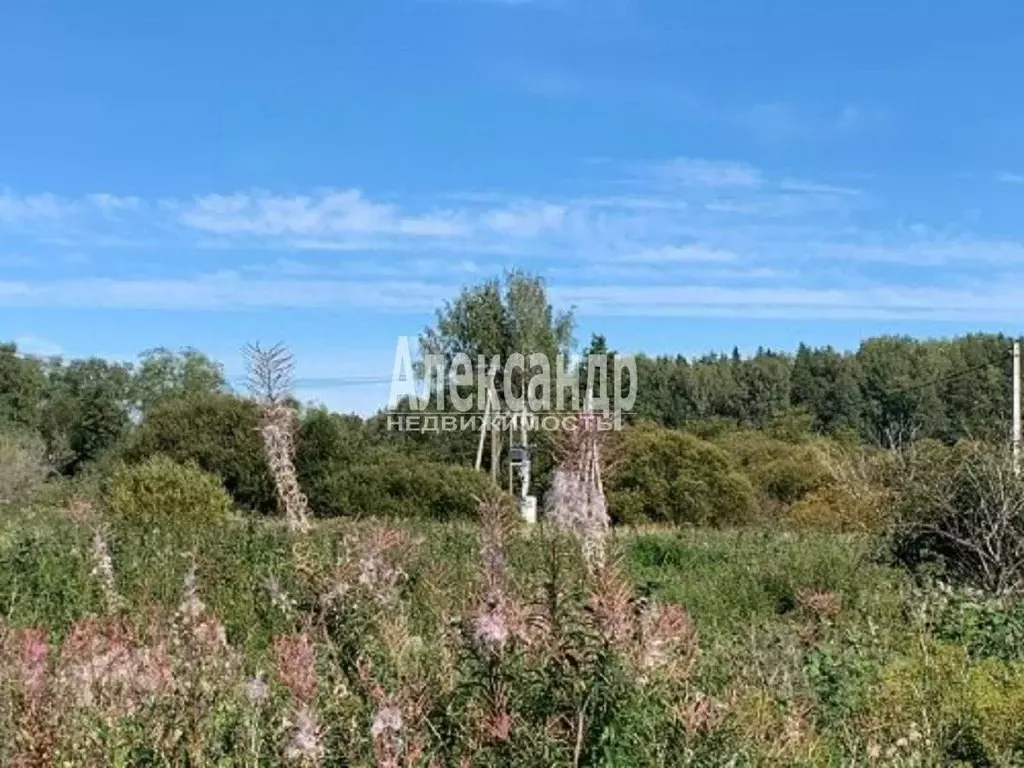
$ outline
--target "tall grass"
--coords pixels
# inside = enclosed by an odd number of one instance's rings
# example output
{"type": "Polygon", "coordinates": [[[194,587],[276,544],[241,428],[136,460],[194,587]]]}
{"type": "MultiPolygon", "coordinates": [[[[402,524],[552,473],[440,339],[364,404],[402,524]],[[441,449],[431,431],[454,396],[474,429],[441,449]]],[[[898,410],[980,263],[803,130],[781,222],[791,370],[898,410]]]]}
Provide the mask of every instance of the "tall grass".
{"type": "Polygon", "coordinates": [[[484,504],[479,522],[440,524],[334,521],[297,534],[281,520],[143,529],[89,507],[5,510],[0,518],[0,765],[523,765],[936,765],[980,755],[991,764],[1011,764],[1018,757],[1017,712],[1024,715],[1024,666],[1016,654],[1001,652],[1000,606],[971,607],[967,596],[940,603],[876,560],[870,538],[767,531],[646,530],[611,534],[604,566],[588,568],[577,540],[539,528],[524,529],[501,504],[484,504]]]}

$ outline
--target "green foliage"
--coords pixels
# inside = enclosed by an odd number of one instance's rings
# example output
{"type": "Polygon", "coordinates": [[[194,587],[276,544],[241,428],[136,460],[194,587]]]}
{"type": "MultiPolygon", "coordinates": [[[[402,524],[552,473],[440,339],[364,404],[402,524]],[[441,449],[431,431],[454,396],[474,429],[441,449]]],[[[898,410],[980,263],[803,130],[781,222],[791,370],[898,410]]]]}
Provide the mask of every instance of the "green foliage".
{"type": "Polygon", "coordinates": [[[55,510],[0,516],[0,759],[13,763],[35,724],[22,692],[23,628],[39,627],[49,641],[47,711],[62,717],[55,743],[85,745],[74,764],[280,763],[294,734],[285,719],[296,711],[274,643],[302,631],[312,647],[316,694],[309,703],[326,755],[323,764],[374,764],[372,724],[384,705],[393,704],[403,715],[405,741],[439,764],[512,765],[592,765],[1003,765],[1021,763],[1024,673],[1011,632],[1021,608],[1010,599],[998,603],[970,594],[911,589],[900,572],[872,562],[866,536],[795,535],[767,530],[619,533],[613,541],[633,579],[611,589],[598,587],[568,542],[539,530],[511,539],[506,555],[508,605],[529,611],[530,621],[509,635],[503,653],[487,653],[474,639],[481,573],[476,525],[406,521],[399,529],[348,520],[318,522],[314,535],[295,537],[274,521],[230,519],[222,526],[198,525],[186,549],[180,541],[113,526],[110,540],[115,586],[126,611],[109,615],[93,571],[92,529],[55,510]],[[113,715],[102,728],[86,728],[55,670],[71,658],[60,640],[109,619],[117,621],[156,654],[171,652],[177,688],[125,716],[113,715]],[[640,635],[602,631],[599,615],[628,630],[635,616],[653,605],[683,604],[700,634],[696,666],[673,678],[644,673],[627,650],[640,635]],[[201,644],[180,612],[184,575],[194,567],[203,611],[199,629],[223,624],[228,647],[201,644]],[[839,610],[818,615],[799,601],[807,591],[832,593],[839,610]],[[245,699],[246,681],[260,669],[269,688],[265,700],[255,705],[245,699]],[[390,567],[400,572],[393,596],[373,591],[390,567]]]}
{"type": "Polygon", "coordinates": [[[73,361],[66,365],[52,360],[47,369],[48,382],[41,407],[41,430],[47,442],[49,454],[57,469],[67,474],[74,474],[113,449],[128,433],[130,427],[131,389],[130,367],[95,359],[73,361]]]}
{"type": "Polygon", "coordinates": [[[829,481],[829,475],[820,461],[814,444],[809,442],[794,443],[781,440],[753,430],[727,432],[713,442],[720,447],[734,460],[747,476],[759,495],[762,505],[780,504],[787,505],[795,503],[811,493],[824,487],[829,481]]]}
{"type": "Polygon", "coordinates": [[[826,727],[834,727],[847,720],[860,709],[867,694],[867,684],[877,671],[872,661],[848,641],[835,646],[811,649],[805,656],[805,673],[811,686],[818,698],[821,709],[821,720],[826,727]]]}
{"type": "Polygon", "coordinates": [[[194,468],[181,465],[167,457],[154,456],[141,464],[116,471],[110,479],[106,494],[106,502],[112,516],[118,521],[138,530],[171,529],[189,530],[223,523],[232,515],[234,508],[231,498],[217,477],[194,468]]]}
{"type": "Polygon", "coordinates": [[[814,429],[823,433],[831,433],[844,428],[860,429],[863,406],[859,363],[856,357],[842,355],[830,347],[812,349],[801,343],[794,359],[791,382],[792,403],[796,406],[802,406],[812,415],[814,429]]]}
{"type": "MultiPolygon", "coordinates": [[[[553,366],[557,354],[568,354],[573,338],[574,319],[572,312],[556,312],[551,305],[543,279],[518,270],[509,270],[501,280],[493,279],[462,291],[454,300],[449,301],[437,312],[435,324],[420,336],[421,354],[440,356],[449,365],[457,354],[467,354],[472,364],[475,382],[478,356],[485,356],[488,366],[494,356],[500,356],[500,366],[495,375],[498,392],[504,392],[505,365],[512,354],[544,353],[553,366]]],[[[509,383],[518,392],[522,391],[523,382],[518,380],[509,383]]],[[[466,387],[462,393],[463,397],[474,391],[475,387],[466,387]]]]}
{"type": "MultiPolygon", "coordinates": [[[[635,579],[650,594],[685,605],[700,620],[703,634],[739,633],[782,615],[788,615],[797,607],[797,593],[802,590],[841,593],[845,607],[857,611],[874,604],[880,595],[889,594],[902,577],[897,569],[885,569],[871,562],[871,541],[866,537],[808,533],[782,535],[769,529],[758,529],[721,532],[682,529],[672,532],[646,533],[629,538],[627,551],[635,579]]],[[[887,606],[884,614],[894,621],[899,609],[887,606]]]]}
{"type": "Polygon", "coordinates": [[[270,514],[276,512],[277,504],[273,483],[266,462],[259,430],[260,418],[258,407],[249,401],[224,393],[200,393],[187,398],[172,398],[156,403],[147,413],[126,453],[128,460],[138,461],[157,455],[165,455],[180,463],[193,463],[202,470],[218,475],[237,504],[248,509],[270,514]]]}
{"type": "Polygon", "coordinates": [[[42,488],[51,471],[46,459],[45,446],[40,438],[30,434],[11,432],[0,432],[0,505],[26,503],[32,501],[42,488]]]}
{"type": "Polygon", "coordinates": [[[968,590],[955,590],[947,588],[923,593],[920,598],[931,632],[940,640],[965,647],[973,657],[1001,659],[1005,661],[1015,661],[1024,659],[1024,605],[1015,600],[996,599],[968,590]]]}
{"type": "Polygon", "coordinates": [[[226,384],[221,366],[197,350],[188,348],[179,353],[163,348],[156,348],[140,354],[140,361],[133,375],[132,385],[133,399],[136,406],[144,415],[161,401],[174,398],[185,399],[222,391],[226,384]]]}
{"type": "Polygon", "coordinates": [[[46,378],[43,366],[40,361],[20,355],[15,344],[0,344],[0,426],[6,426],[24,430],[37,430],[40,425],[40,405],[46,384],[46,378]]]}
{"type": "Polygon", "coordinates": [[[323,408],[308,410],[303,415],[297,431],[295,467],[300,485],[307,496],[310,508],[316,516],[333,516],[342,513],[337,506],[332,487],[334,475],[353,464],[367,461],[373,440],[358,417],[333,414],[323,408]]]}
{"type": "Polygon", "coordinates": [[[628,523],[651,522],[727,525],[746,522],[754,518],[755,498],[751,483],[738,471],[725,452],[713,445],[685,433],[646,426],[625,431],[615,447],[616,465],[606,484],[610,513],[615,520],[628,523]]]}
{"type": "Polygon", "coordinates": [[[1010,340],[1001,335],[973,334],[949,340],[920,341],[905,337],[878,337],[865,340],[855,353],[841,353],[829,347],[813,348],[801,344],[794,356],[759,349],[753,357],[708,354],[691,360],[681,356],[652,358],[637,356],[640,384],[635,412],[637,417],[671,427],[695,429],[698,422],[715,419],[737,426],[768,427],[791,407],[803,408],[810,418],[813,430],[820,434],[854,433],[867,442],[887,446],[894,441],[902,443],[912,436],[934,438],[949,442],[968,437],[1001,440],[1005,432],[1005,404],[1009,397],[1008,353],[1010,340]]]}
{"type": "Polygon", "coordinates": [[[321,506],[315,509],[319,514],[363,517],[372,516],[438,520],[471,519],[476,515],[477,501],[493,492],[493,485],[487,475],[468,467],[425,461],[413,456],[386,452],[377,455],[371,460],[337,468],[327,482],[321,506]]]}

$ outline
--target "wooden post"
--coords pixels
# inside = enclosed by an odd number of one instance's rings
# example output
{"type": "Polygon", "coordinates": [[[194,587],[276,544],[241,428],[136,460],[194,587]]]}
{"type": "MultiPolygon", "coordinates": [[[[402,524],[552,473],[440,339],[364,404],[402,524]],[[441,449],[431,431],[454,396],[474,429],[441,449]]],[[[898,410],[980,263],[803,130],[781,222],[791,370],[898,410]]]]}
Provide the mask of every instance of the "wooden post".
{"type": "Polygon", "coordinates": [[[490,415],[490,408],[491,402],[489,388],[488,393],[484,408],[483,421],[481,428],[481,432],[477,450],[475,465],[476,470],[480,471],[482,464],[482,460],[486,435],[488,428],[488,419],[490,415]]]}
{"type": "Polygon", "coordinates": [[[1013,343],[1013,382],[1012,431],[1013,466],[1015,474],[1019,474],[1020,470],[1021,436],[1021,371],[1020,344],[1018,340],[1013,343]]]}
{"type": "MultiPolygon", "coordinates": [[[[490,427],[491,443],[491,463],[490,470],[492,479],[496,485],[498,482],[498,475],[499,459],[501,447],[500,442],[500,433],[495,429],[492,423],[490,427]]],[[[496,403],[492,412],[495,416],[500,413],[500,406],[496,403]]]]}

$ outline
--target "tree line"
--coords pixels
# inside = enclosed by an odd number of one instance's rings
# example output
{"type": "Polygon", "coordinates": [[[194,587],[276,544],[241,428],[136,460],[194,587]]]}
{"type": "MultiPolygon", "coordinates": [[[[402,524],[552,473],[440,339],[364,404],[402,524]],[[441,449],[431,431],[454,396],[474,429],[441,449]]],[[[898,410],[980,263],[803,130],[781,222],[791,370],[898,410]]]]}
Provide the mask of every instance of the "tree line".
{"type": "Polygon", "coordinates": [[[832,435],[851,434],[865,442],[885,446],[914,437],[953,442],[966,437],[999,440],[1008,435],[1011,393],[1011,339],[1001,334],[969,334],[951,339],[920,340],[905,336],[882,336],[864,340],[856,351],[842,352],[830,347],[812,347],[801,343],[794,354],[762,349],[744,359],[735,348],[731,354],[708,354],[698,358],[638,356],[639,389],[635,417],[679,429],[699,421],[719,420],[748,428],[764,428],[795,409],[805,415],[813,432],[832,435]]]}
{"type": "MultiPolygon", "coordinates": [[[[946,340],[919,340],[904,336],[884,336],[865,340],[854,352],[801,344],[794,353],[762,349],[745,358],[736,350],[699,356],[637,356],[637,401],[630,420],[703,433],[730,428],[816,433],[883,446],[913,438],[933,438],[950,444],[967,437],[999,441],[1007,436],[1011,393],[1011,339],[1001,334],[971,334],[946,340]]],[[[44,443],[50,468],[69,477],[108,454],[148,445],[151,452],[168,452],[170,442],[195,442],[195,438],[168,437],[159,431],[204,423],[212,430],[242,433],[257,454],[255,417],[244,398],[231,391],[221,366],[198,351],[156,349],[143,353],[135,364],[93,359],[39,358],[21,354],[14,343],[0,344],[0,430],[31,434],[44,443]]],[[[512,352],[542,351],[550,357],[573,350],[573,313],[553,311],[542,279],[519,271],[504,276],[466,289],[438,310],[436,320],[420,337],[421,352],[451,356],[460,353],[507,356],[512,352]]],[[[359,458],[378,448],[440,462],[465,463],[473,451],[476,436],[387,434],[382,413],[364,420],[307,408],[303,419],[308,441],[324,443],[326,435],[359,458]]],[[[594,335],[582,353],[612,353],[604,336],[594,335]]]]}

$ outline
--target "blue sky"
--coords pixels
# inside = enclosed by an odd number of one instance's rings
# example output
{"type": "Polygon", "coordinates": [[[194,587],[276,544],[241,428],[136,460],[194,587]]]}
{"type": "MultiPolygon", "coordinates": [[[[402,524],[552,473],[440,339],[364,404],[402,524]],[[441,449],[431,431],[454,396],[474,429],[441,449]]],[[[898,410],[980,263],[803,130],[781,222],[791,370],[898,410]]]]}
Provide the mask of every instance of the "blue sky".
{"type": "Polygon", "coordinates": [[[364,414],[386,400],[387,386],[333,386],[331,378],[390,375],[397,336],[420,331],[442,298],[513,265],[543,273],[559,306],[577,306],[580,340],[600,330],[615,348],[656,353],[795,346],[800,340],[851,349],[862,337],[887,331],[935,337],[970,330],[1024,331],[1024,106],[1018,77],[1024,68],[1024,6],[1008,2],[682,2],[666,0],[384,0],[137,3],[13,0],[0,12],[0,337],[17,339],[27,351],[129,358],[152,346],[196,346],[240,372],[239,348],[248,340],[287,341],[298,354],[305,397],[364,414]]]}

